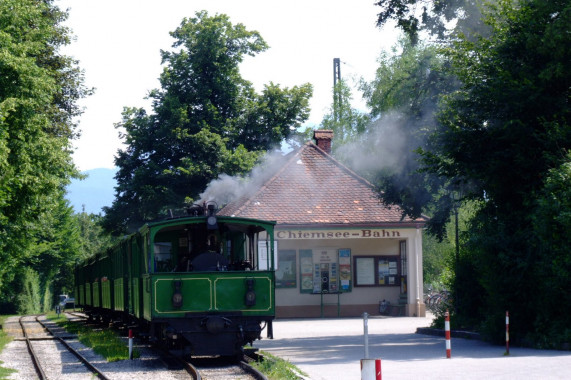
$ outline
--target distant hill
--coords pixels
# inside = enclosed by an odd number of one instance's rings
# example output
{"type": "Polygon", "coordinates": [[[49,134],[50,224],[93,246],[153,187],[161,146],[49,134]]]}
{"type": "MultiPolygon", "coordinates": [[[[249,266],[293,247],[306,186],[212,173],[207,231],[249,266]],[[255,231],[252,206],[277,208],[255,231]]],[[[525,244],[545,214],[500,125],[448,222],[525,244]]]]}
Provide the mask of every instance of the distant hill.
{"type": "Polygon", "coordinates": [[[114,188],[116,184],[114,177],[118,169],[99,168],[81,172],[89,177],[83,180],[72,180],[72,183],[67,187],[68,192],[66,197],[77,213],[81,212],[84,206],[87,213],[99,214],[102,213],[102,207],[111,205],[114,199],[114,188]]]}

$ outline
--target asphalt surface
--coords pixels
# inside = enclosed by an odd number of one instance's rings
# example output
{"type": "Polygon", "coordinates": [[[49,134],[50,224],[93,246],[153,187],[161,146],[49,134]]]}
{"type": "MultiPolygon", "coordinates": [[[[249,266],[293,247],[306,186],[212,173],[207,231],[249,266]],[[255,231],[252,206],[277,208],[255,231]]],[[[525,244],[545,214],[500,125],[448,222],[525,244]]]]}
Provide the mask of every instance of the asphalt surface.
{"type": "MultiPolygon", "coordinates": [[[[387,317],[369,317],[368,322],[369,359],[381,359],[382,379],[487,379],[571,379],[571,351],[539,350],[511,347],[509,356],[505,355],[505,347],[491,345],[482,341],[457,338],[451,340],[451,359],[446,358],[445,341],[443,337],[415,334],[417,328],[430,326],[431,318],[387,317]]],[[[307,379],[316,380],[361,379],[360,360],[365,357],[364,340],[364,323],[362,318],[340,318],[336,319],[296,319],[274,321],[274,340],[265,339],[255,342],[254,346],[289,361],[307,374],[307,379]]]]}

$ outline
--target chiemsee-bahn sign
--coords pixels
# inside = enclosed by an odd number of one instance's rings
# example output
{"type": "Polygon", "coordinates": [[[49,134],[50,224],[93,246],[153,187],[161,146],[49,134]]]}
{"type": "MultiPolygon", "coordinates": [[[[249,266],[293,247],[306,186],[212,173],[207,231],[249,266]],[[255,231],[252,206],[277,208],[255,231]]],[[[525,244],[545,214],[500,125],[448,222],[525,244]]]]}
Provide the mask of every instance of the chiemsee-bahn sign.
{"type": "Polygon", "coordinates": [[[282,240],[294,240],[317,239],[356,239],[379,238],[397,238],[401,237],[400,232],[395,230],[379,229],[349,229],[345,230],[286,230],[276,231],[276,238],[282,240]]]}

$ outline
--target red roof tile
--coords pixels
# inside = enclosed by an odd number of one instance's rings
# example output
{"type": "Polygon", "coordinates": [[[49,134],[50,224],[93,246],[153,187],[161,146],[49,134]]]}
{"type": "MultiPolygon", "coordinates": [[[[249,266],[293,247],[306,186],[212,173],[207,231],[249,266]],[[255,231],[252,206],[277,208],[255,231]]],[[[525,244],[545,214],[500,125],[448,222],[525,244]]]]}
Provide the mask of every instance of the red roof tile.
{"type": "Polygon", "coordinates": [[[397,206],[387,207],[382,204],[372,185],[329,155],[314,144],[310,142],[286,156],[285,164],[252,195],[237,200],[225,206],[218,214],[222,215],[272,220],[281,225],[408,225],[426,222],[423,220],[413,220],[407,217],[403,218],[401,209],[397,206]]]}

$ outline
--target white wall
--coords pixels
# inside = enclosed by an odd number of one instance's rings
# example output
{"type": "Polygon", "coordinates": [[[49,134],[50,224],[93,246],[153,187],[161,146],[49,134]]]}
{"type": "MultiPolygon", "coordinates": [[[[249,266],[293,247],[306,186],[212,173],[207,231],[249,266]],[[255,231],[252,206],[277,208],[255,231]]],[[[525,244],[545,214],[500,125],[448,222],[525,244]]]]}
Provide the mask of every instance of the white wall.
{"type": "Polygon", "coordinates": [[[309,249],[314,250],[320,248],[351,249],[351,264],[352,284],[351,291],[341,294],[341,305],[375,304],[384,299],[397,304],[400,293],[400,286],[389,286],[355,287],[355,279],[354,256],[398,256],[400,251],[400,241],[406,241],[407,255],[407,289],[409,309],[415,314],[416,301],[417,297],[422,303],[422,230],[414,228],[394,229],[389,231],[396,231],[401,236],[386,238],[321,239],[312,240],[302,239],[278,239],[278,250],[296,250],[296,270],[297,280],[295,288],[276,288],[276,306],[285,306],[320,305],[320,295],[300,293],[300,286],[301,276],[299,264],[299,250],[309,249]]]}

